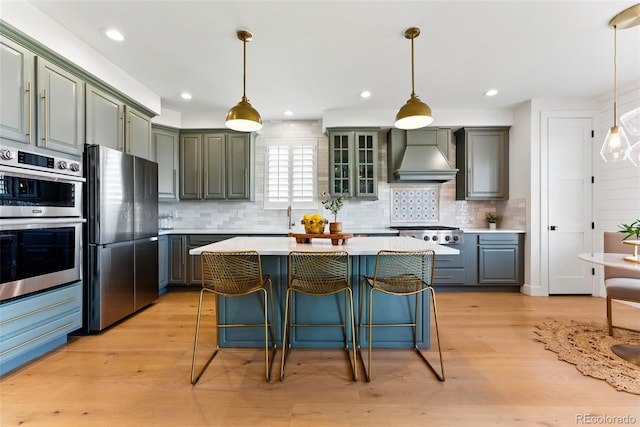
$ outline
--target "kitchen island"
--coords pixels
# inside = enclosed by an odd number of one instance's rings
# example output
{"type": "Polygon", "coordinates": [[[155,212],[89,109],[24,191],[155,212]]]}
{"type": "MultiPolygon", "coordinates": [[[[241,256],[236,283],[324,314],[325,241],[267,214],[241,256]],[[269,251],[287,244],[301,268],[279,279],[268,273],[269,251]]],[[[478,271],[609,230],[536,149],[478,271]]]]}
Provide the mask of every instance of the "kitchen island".
{"type": "MultiPolygon", "coordinates": [[[[290,251],[315,251],[346,250],[350,256],[350,277],[354,298],[354,305],[357,316],[360,299],[360,284],[364,274],[373,275],[376,255],[379,250],[408,250],[433,249],[437,255],[454,255],[460,252],[456,249],[408,237],[384,236],[350,238],[344,245],[332,245],[329,239],[312,239],[310,243],[296,243],[296,239],[291,237],[235,237],[189,250],[190,256],[198,256],[204,251],[234,251],[255,250],[261,255],[263,274],[269,274],[273,282],[274,301],[276,306],[276,327],[279,347],[281,339],[282,313],[287,285],[287,271],[288,255],[290,251]]],[[[335,295],[324,297],[312,297],[296,294],[294,321],[298,323],[325,322],[334,322],[344,316],[343,298],[335,295]]],[[[238,298],[221,298],[217,315],[221,321],[228,323],[249,322],[260,323],[262,310],[260,296],[254,294],[238,298]]],[[[342,348],[344,341],[340,328],[297,328],[291,341],[295,347],[322,348],[342,348]]],[[[413,306],[408,299],[376,293],[375,305],[383,304],[387,307],[375,320],[401,323],[413,318],[413,306]]],[[[410,348],[413,341],[412,328],[375,328],[373,336],[374,348],[410,348]]],[[[263,337],[261,328],[250,328],[232,329],[221,330],[220,345],[224,347],[262,347],[263,337]]],[[[418,344],[424,347],[429,346],[430,330],[428,293],[422,293],[419,298],[422,306],[418,330],[418,344]]]]}

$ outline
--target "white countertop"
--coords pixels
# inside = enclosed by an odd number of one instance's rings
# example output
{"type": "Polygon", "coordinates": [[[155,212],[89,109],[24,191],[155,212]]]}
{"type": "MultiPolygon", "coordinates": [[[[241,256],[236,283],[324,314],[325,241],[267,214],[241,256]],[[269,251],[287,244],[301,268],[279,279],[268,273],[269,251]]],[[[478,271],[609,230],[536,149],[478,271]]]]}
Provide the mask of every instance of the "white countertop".
{"type": "Polygon", "coordinates": [[[310,243],[297,243],[294,237],[244,237],[240,236],[189,250],[189,255],[198,255],[204,251],[232,251],[255,250],[262,255],[288,255],[290,251],[320,251],[345,250],[351,255],[376,255],[378,251],[383,249],[396,250],[411,250],[432,249],[438,254],[460,254],[457,249],[409,237],[388,236],[372,237],[355,237],[348,239],[345,245],[332,245],[330,239],[312,239],[310,243]]]}
{"type": "MultiPolygon", "coordinates": [[[[208,234],[215,235],[245,235],[249,234],[254,235],[287,235],[291,232],[296,233],[304,233],[303,227],[294,227],[292,230],[284,227],[269,229],[262,228],[256,229],[251,228],[233,229],[193,228],[185,228],[163,229],[159,229],[159,235],[176,234],[199,234],[204,235],[208,234]]],[[[399,231],[389,228],[377,228],[373,229],[345,229],[344,232],[356,235],[363,234],[363,235],[380,234],[397,235],[399,231]]],[[[469,233],[525,233],[525,230],[511,229],[497,229],[493,230],[486,228],[471,228],[462,230],[469,233]]]]}
{"type": "Polygon", "coordinates": [[[471,228],[467,229],[463,229],[463,232],[468,233],[525,233],[525,231],[524,230],[512,229],[503,229],[499,228],[495,229],[481,228],[471,228]]]}
{"type": "MultiPolygon", "coordinates": [[[[171,234],[199,234],[204,235],[208,234],[217,235],[281,235],[286,236],[290,233],[304,233],[304,228],[300,226],[289,229],[285,227],[279,228],[258,228],[254,229],[249,227],[240,229],[218,229],[196,228],[185,228],[163,229],[158,230],[160,235],[171,234]]],[[[377,228],[375,229],[346,229],[342,232],[356,235],[361,234],[382,234],[397,235],[399,231],[386,228],[377,228]]]]}

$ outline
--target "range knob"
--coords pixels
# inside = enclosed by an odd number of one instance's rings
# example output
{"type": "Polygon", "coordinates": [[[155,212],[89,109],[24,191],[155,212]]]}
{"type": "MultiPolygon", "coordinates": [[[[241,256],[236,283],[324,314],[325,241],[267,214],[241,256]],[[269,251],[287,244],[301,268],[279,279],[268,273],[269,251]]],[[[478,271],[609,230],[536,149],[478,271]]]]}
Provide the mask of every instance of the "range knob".
{"type": "Polygon", "coordinates": [[[58,169],[66,170],[67,168],[67,163],[64,161],[59,161],[57,164],[58,169]]]}
{"type": "Polygon", "coordinates": [[[459,240],[459,236],[455,235],[453,237],[453,241],[455,242],[459,240]]]}
{"type": "Polygon", "coordinates": [[[445,240],[448,241],[450,241],[450,236],[446,235],[448,236],[445,236],[445,240]]]}
{"type": "Polygon", "coordinates": [[[439,238],[435,235],[431,237],[433,238],[432,239],[433,241],[437,241],[438,239],[439,238]]]}
{"type": "Polygon", "coordinates": [[[78,172],[80,169],[80,167],[78,163],[72,163],[69,165],[69,169],[73,172],[78,172]]]}
{"type": "Polygon", "coordinates": [[[0,151],[0,158],[4,160],[10,160],[14,158],[14,155],[12,151],[7,149],[3,149],[1,150],[0,151]]]}

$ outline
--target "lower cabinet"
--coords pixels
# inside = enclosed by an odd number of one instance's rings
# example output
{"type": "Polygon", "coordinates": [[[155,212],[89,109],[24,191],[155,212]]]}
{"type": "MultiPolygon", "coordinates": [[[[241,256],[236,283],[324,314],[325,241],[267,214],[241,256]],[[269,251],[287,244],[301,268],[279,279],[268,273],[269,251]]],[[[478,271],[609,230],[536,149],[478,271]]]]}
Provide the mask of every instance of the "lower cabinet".
{"type": "Polygon", "coordinates": [[[82,282],[75,283],[49,291],[7,302],[0,305],[0,376],[26,363],[67,342],[67,334],[82,327],[82,282]]]}
{"type": "Polygon", "coordinates": [[[167,253],[168,259],[164,258],[168,267],[168,285],[181,287],[196,286],[201,286],[201,276],[200,257],[188,255],[191,249],[230,238],[235,236],[229,235],[168,235],[168,249],[167,253]]]}
{"type": "Polygon", "coordinates": [[[519,285],[523,283],[523,273],[522,250],[519,244],[518,238],[518,234],[480,234],[478,240],[478,284],[500,284],[519,285]]]}
{"type": "Polygon", "coordinates": [[[494,287],[509,286],[518,287],[524,283],[524,233],[515,233],[489,232],[485,233],[464,233],[462,245],[451,245],[461,252],[457,255],[437,255],[435,264],[434,281],[435,288],[452,290],[466,288],[489,289],[494,287]]]}

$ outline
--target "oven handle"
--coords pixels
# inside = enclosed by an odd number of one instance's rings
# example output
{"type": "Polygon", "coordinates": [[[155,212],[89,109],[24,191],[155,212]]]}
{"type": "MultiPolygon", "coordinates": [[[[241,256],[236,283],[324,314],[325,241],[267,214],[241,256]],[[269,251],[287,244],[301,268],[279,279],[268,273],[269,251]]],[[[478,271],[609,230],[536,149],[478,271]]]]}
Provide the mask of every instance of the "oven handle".
{"type": "Polygon", "coordinates": [[[67,218],[30,218],[26,219],[18,218],[0,219],[0,231],[20,229],[36,229],[45,227],[50,228],[59,228],[67,226],[74,226],[80,224],[86,223],[86,219],[82,218],[74,218],[71,217],[67,218]]]}
{"type": "Polygon", "coordinates": [[[11,174],[11,176],[15,176],[21,178],[34,179],[38,179],[61,182],[68,182],[72,183],[81,182],[87,182],[84,177],[69,175],[59,173],[43,171],[37,171],[25,168],[16,167],[7,165],[0,165],[0,173],[11,174]]]}

